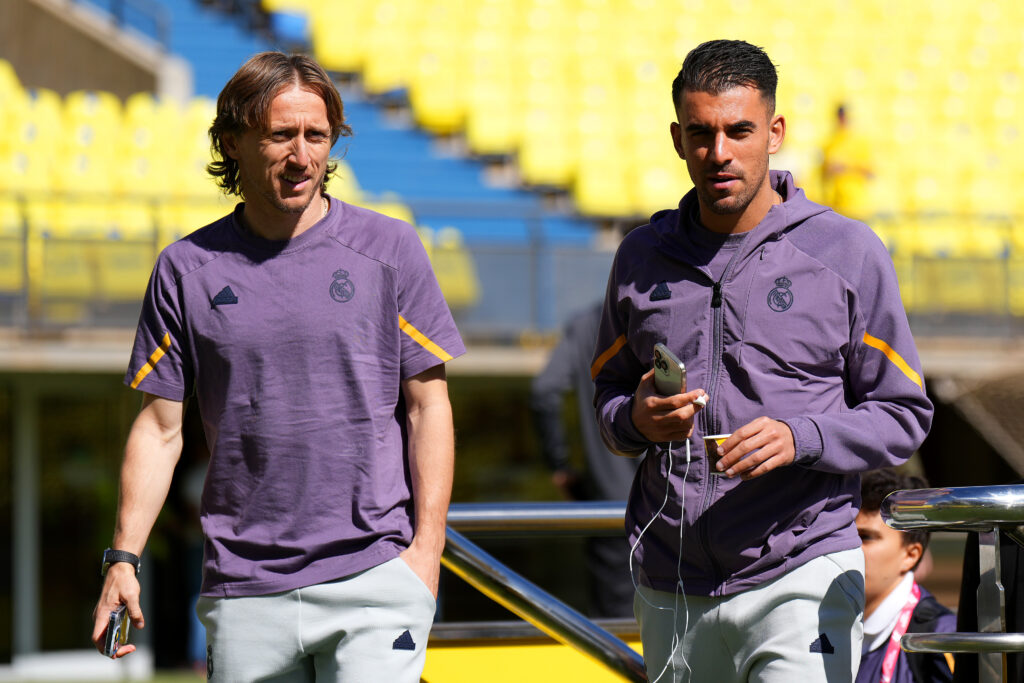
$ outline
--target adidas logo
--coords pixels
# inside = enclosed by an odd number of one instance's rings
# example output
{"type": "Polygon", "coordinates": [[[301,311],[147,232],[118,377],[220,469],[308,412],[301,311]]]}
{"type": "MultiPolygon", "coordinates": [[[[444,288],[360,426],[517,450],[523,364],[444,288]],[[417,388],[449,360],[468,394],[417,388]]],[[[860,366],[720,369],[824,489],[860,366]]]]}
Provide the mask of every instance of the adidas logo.
{"type": "Polygon", "coordinates": [[[214,308],[220,305],[237,304],[238,303],[238,299],[229,286],[225,286],[211,301],[211,308],[214,308]]]}
{"type": "Polygon", "coordinates": [[[657,301],[666,300],[671,297],[671,292],[665,280],[659,282],[655,289],[650,293],[650,301],[657,301]]]}
{"type": "Polygon", "coordinates": [[[410,631],[406,629],[393,643],[393,650],[408,650],[410,651],[415,650],[415,644],[412,638],[410,631]]]}
{"type": "Polygon", "coordinates": [[[813,641],[810,646],[810,652],[814,653],[831,654],[835,654],[835,649],[825,633],[821,633],[818,638],[813,641]]]}

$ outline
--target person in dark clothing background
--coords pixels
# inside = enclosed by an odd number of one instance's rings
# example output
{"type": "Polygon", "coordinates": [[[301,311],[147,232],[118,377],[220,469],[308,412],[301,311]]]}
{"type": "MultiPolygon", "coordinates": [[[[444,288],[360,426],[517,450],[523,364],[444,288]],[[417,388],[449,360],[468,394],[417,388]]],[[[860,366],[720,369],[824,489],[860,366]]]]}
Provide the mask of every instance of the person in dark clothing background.
{"type": "MultiPolygon", "coordinates": [[[[553,482],[568,500],[626,500],[640,459],[623,458],[609,452],[600,437],[593,407],[594,388],[590,375],[590,364],[596,341],[602,303],[598,302],[573,315],[564,329],[562,338],[552,353],[545,367],[533,380],[531,388],[531,409],[540,438],[542,454],[552,473],[553,482]],[[567,394],[574,394],[579,417],[579,436],[585,456],[585,468],[580,472],[570,464],[570,437],[563,422],[563,402],[567,394]]],[[[591,617],[633,617],[633,588],[629,571],[629,547],[620,534],[613,537],[589,537],[586,543],[586,553],[591,617]]]]}

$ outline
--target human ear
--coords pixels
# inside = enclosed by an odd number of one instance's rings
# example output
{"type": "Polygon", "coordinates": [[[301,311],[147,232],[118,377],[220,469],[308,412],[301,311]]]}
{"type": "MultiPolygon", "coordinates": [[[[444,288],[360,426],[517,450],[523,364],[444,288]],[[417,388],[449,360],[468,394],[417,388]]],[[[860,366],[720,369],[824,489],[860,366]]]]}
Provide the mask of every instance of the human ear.
{"type": "Polygon", "coordinates": [[[769,154],[774,154],[780,149],[785,136],[786,124],[784,116],[780,115],[774,116],[769,125],[769,143],[768,150],[769,154]]]}
{"type": "Polygon", "coordinates": [[[923,545],[919,542],[912,542],[903,546],[904,555],[900,563],[900,572],[901,574],[911,570],[917,565],[923,554],[923,545]]]}
{"type": "Polygon", "coordinates": [[[235,160],[238,158],[238,145],[236,137],[234,133],[226,132],[221,135],[221,146],[227,156],[235,160]]]}
{"type": "Polygon", "coordinates": [[[674,121],[670,125],[670,132],[675,150],[680,159],[685,160],[685,152],[682,143],[682,130],[680,124],[674,121]]]}

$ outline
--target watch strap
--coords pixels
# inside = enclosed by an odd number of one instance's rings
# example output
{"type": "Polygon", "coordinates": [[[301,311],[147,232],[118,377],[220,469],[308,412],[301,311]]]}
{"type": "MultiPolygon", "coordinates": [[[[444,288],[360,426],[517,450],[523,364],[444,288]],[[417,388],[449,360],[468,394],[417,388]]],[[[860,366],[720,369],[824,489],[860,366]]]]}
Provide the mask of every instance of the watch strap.
{"type": "Polygon", "coordinates": [[[127,551],[108,548],[104,550],[101,571],[101,576],[105,576],[111,564],[119,562],[125,562],[130,564],[134,567],[136,575],[139,573],[141,561],[139,556],[127,551]]]}

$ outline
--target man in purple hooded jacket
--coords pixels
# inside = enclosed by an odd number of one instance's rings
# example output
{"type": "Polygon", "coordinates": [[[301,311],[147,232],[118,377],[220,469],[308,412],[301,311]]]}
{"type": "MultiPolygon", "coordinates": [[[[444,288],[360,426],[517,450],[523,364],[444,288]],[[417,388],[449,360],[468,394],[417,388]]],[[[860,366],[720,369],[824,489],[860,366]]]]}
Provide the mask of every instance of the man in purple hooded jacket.
{"type": "Polygon", "coordinates": [[[859,503],[859,472],[901,463],[921,444],[933,416],[892,265],[885,248],[868,227],[807,200],[788,173],[768,171],[768,159],[783,143],[786,119],[775,113],[776,68],[761,49],[740,41],[710,41],[690,52],[672,86],[677,120],[670,125],[673,142],[695,185],[675,210],[659,212],[623,240],[613,264],[592,372],[599,423],[607,446],[624,456],[648,452],[632,487],[626,521],[637,593],[634,603],[650,679],[682,681],[853,681],[860,657],[864,600],[863,557],[854,521],[859,503]],[[660,341],[685,363],[691,391],[659,397],[653,388],[652,354],[660,341]],[[711,466],[701,445],[703,435],[732,434],[719,446],[720,461],[711,466]]]}

